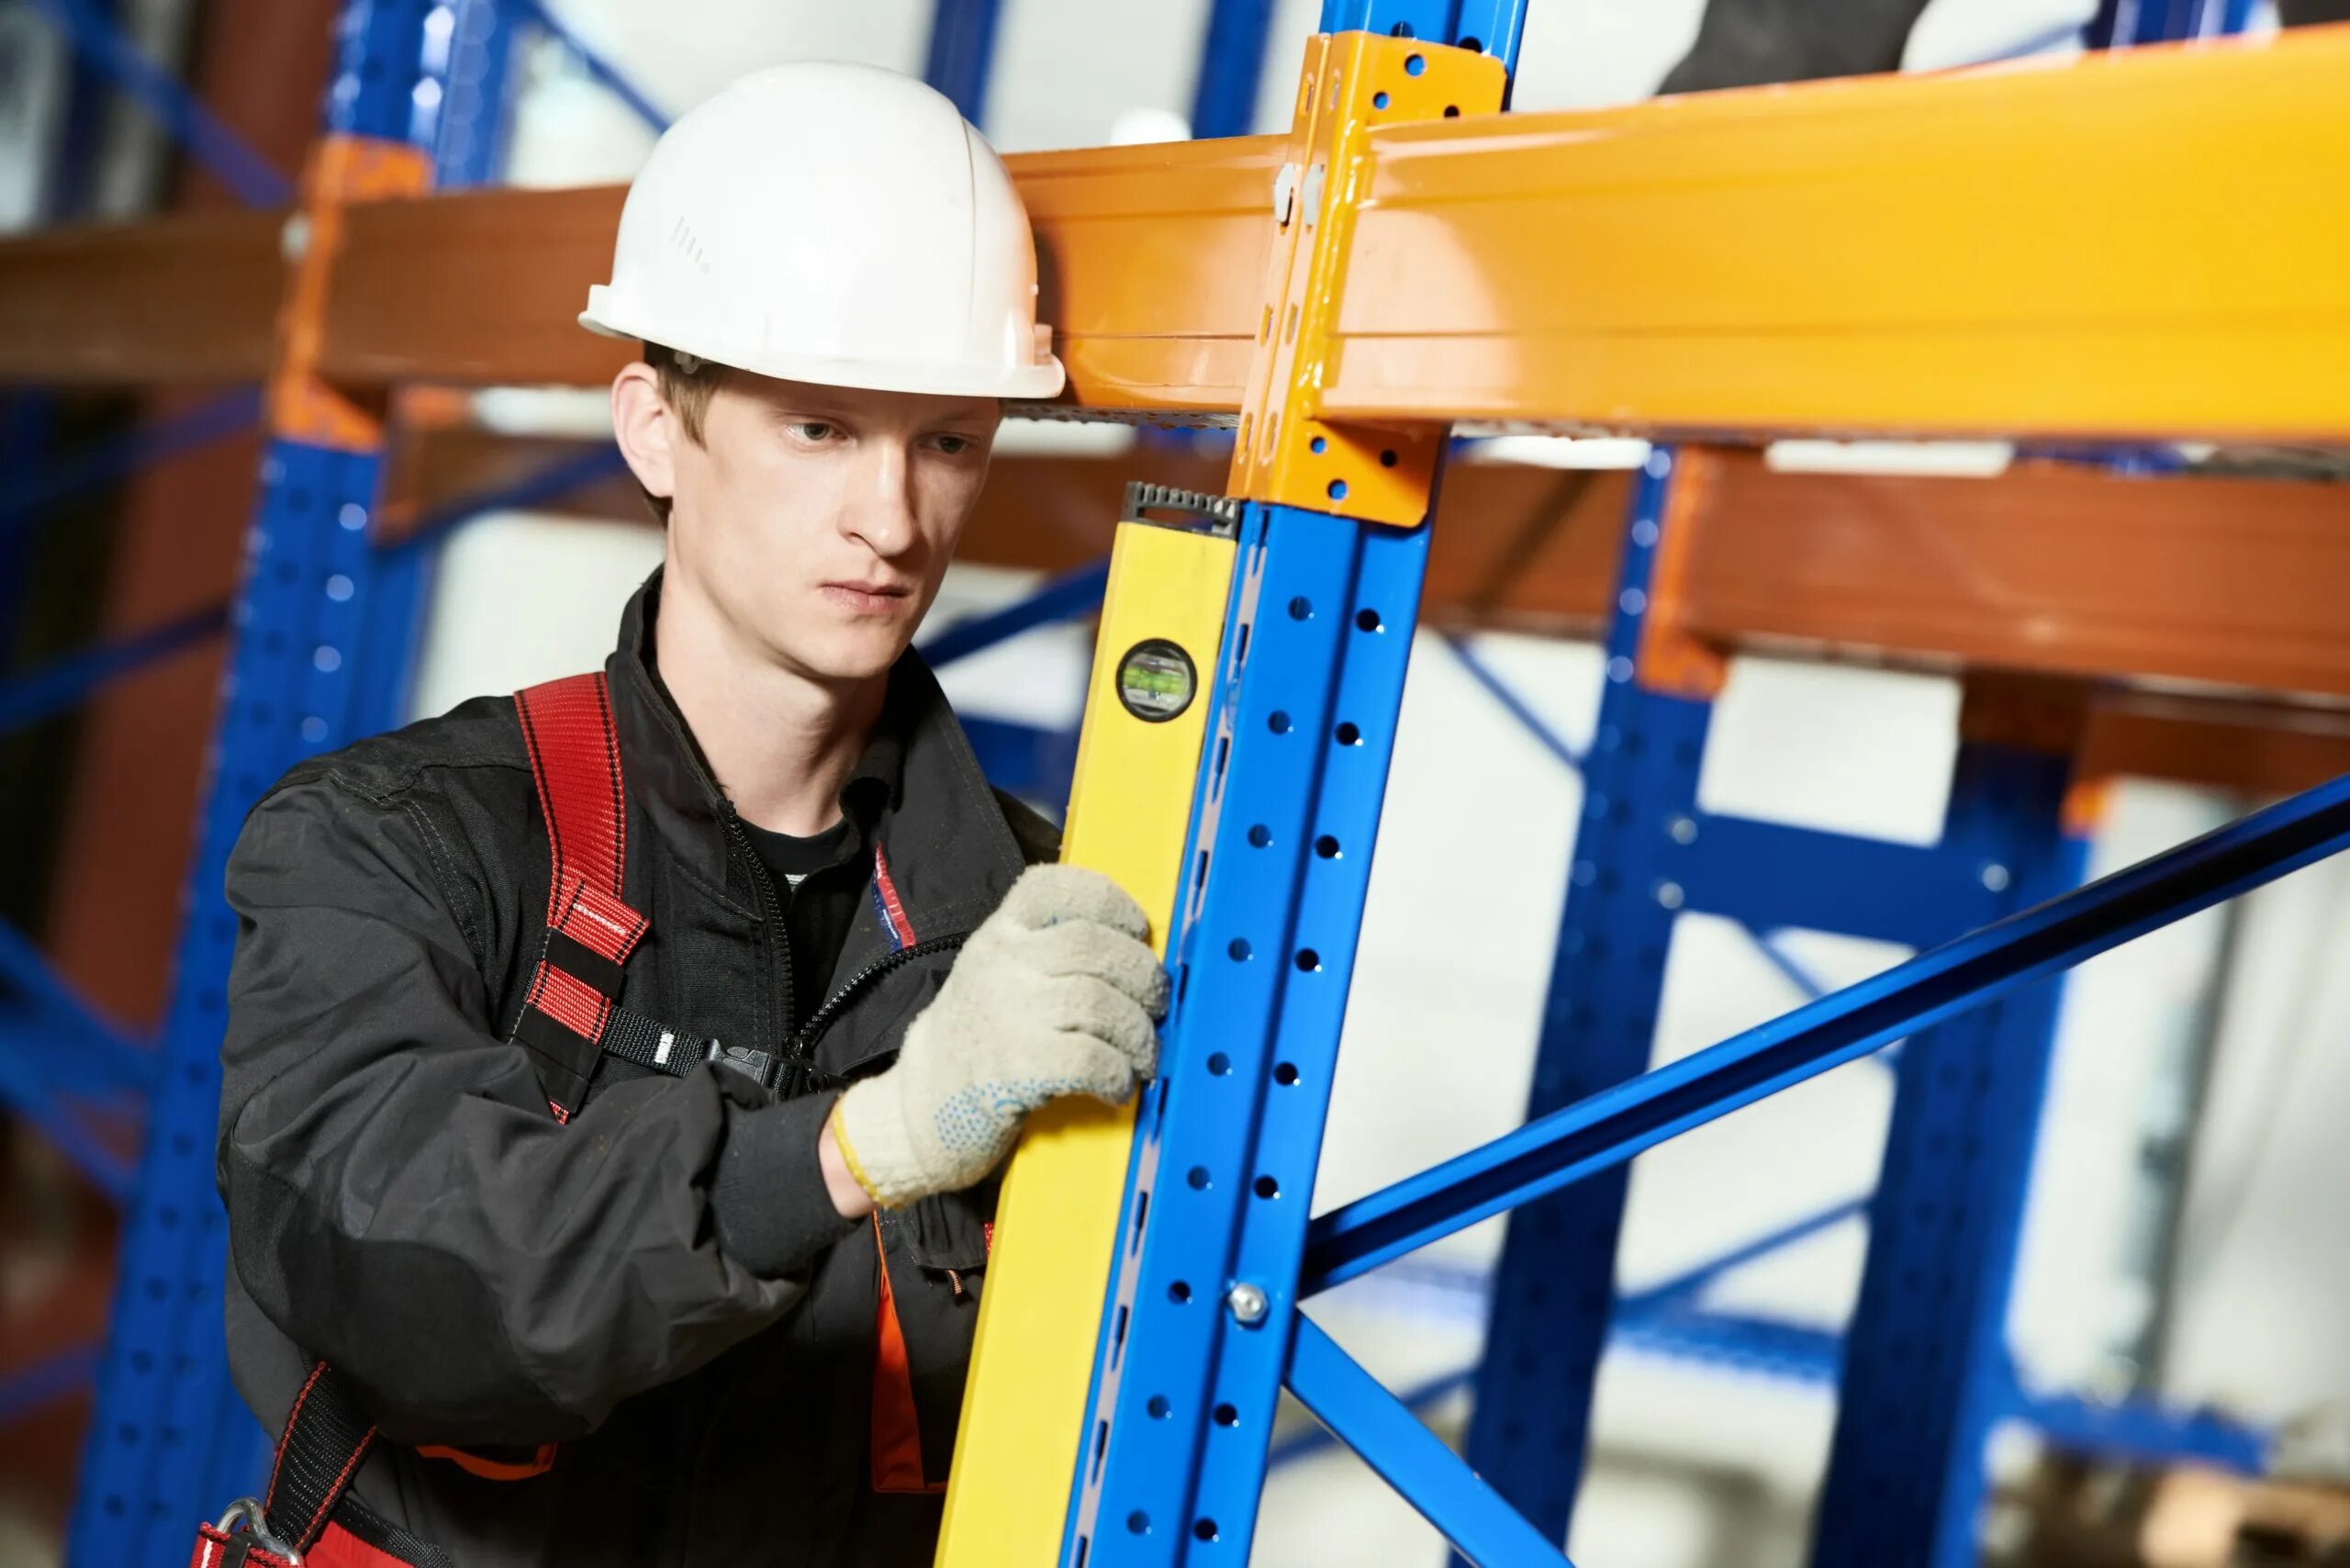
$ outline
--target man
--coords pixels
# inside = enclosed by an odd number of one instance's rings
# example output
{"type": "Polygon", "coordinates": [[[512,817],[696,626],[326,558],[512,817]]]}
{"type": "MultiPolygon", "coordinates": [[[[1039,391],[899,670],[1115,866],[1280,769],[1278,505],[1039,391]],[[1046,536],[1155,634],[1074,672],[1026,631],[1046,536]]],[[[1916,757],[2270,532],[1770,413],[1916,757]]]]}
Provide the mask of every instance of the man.
{"type": "Polygon", "coordinates": [[[318,1562],[806,1565],[929,1562],[990,1238],[988,1179],[1028,1110],[1062,1092],[1123,1100],[1151,1070],[1166,986],[1136,906],[1104,878],[1050,865],[1050,826],[990,791],[935,683],[909,647],[983,482],[1002,399],[1050,398],[1063,375],[1035,319],[1035,252],[1024,212],[1000,160],[942,95],[862,66],[800,64],[748,76],[667,132],[628,196],[610,284],[591,290],[585,325],[647,345],[611,386],[617,442],[666,529],[664,566],[630,603],[605,675],[464,706],[296,768],[252,812],[228,874],[242,928],[232,986],[218,1169],[231,1223],[228,1325],[239,1388],[266,1425],[288,1430],[263,1530],[318,1562]],[[591,898],[581,872],[600,833],[610,886],[591,898]],[[603,944],[577,911],[628,936],[603,944]]]}

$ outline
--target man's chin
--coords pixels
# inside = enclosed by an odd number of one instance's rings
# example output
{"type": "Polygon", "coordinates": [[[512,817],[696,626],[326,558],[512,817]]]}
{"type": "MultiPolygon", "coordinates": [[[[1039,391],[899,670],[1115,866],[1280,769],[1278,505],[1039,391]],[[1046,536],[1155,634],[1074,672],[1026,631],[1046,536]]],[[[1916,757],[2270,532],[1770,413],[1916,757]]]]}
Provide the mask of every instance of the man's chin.
{"type": "Polygon", "coordinates": [[[798,651],[797,662],[811,676],[831,685],[855,686],[886,676],[905,650],[910,639],[859,637],[798,651]]]}

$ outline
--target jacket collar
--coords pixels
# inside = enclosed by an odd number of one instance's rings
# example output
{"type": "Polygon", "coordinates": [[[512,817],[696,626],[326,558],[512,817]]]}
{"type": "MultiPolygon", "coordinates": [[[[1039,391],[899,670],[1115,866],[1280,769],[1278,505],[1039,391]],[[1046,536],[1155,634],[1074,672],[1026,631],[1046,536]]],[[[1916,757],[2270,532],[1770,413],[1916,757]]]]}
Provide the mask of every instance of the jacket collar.
{"type": "MultiPolygon", "coordinates": [[[[910,648],[893,666],[880,720],[844,791],[844,805],[865,820],[888,859],[900,902],[919,936],[925,938],[967,931],[992,909],[1024,867],[1022,853],[951,708],[926,664],[910,648]]],[[[747,849],[736,850],[733,812],[689,727],[655,674],[653,654],[662,576],[658,567],[627,602],[617,644],[606,666],[627,790],[635,812],[665,852],[744,906],[755,906],[747,849]]]]}

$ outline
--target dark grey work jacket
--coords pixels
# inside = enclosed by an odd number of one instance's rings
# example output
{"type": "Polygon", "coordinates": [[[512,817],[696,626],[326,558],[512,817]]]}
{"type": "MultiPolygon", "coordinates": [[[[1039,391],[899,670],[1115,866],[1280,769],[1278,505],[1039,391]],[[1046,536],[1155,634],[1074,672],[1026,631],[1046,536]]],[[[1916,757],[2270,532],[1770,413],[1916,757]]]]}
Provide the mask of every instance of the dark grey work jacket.
{"type": "MultiPolygon", "coordinates": [[[[217,1172],[230,1220],[228,1339],[240,1392],[274,1432],[313,1357],[325,1357],[353,1383],[385,1435],[355,1486],[363,1502],[468,1567],[515,1564],[876,1565],[930,1562],[941,1507],[936,1494],[875,1491],[871,1428],[881,1248],[903,1335],[927,1480],[946,1475],[986,1257],[986,1194],[928,1200],[874,1223],[842,1221],[826,1199],[813,1149],[834,1093],[823,1087],[776,1103],[750,1080],[714,1065],[672,1080],[608,1056],[569,1126],[554,1121],[527,1050],[508,1039],[540,945],[550,867],[544,829],[511,700],[497,697],[302,764],[252,809],[228,869],[227,894],[242,920],[232,984],[217,1172]],[[553,1467],[524,1480],[487,1479],[492,1464],[526,1469],[555,1442],[553,1467]],[[464,1450],[471,1463],[419,1453],[419,1446],[464,1450]]],[[[625,890],[651,933],[625,969],[624,1002],[683,1032],[778,1050],[801,1031],[773,891],[690,735],[647,666],[658,573],[630,603],[608,670],[628,795],[625,890]]],[[[990,790],[930,672],[910,653],[892,674],[887,711],[860,772],[890,788],[876,826],[918,949],[899,962],[869,898],[839,958],[814,1063],[834,1083],[885,1068],[955,956],[926,945],[969,931],[995,907],[1025,862],[1053,857],[1050,825],[990,790]]]]}

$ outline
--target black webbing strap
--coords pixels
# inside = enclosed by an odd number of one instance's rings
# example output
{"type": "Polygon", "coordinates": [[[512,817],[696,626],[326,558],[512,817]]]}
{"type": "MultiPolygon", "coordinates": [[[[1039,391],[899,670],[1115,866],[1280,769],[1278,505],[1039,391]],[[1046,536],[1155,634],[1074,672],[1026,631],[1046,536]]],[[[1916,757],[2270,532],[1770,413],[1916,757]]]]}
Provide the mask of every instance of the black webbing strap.
{"type": "Polygon", "coordinates": [[[346,1495],[335,1511],[335,1522],[362,1542],[418,1568],[459,1568],[449,1552],[382,1518],[354,1495],[346,1495]]]}
{"type": "Polygon", "coordinates": [[[343,1378],[320,1361],[297,1397],[278,1445],[263,1509],[272,1533],[298,1552],[308,1552],[327,1527],[376,1436],[375,1428],[343,1378]]]}
{"type": "Polygon", "coordinates": [[[683,1077],[707,1061],[714,1061],[773,1089],[778,1078],[778,1059],[773,1053],[756,1048],[727,1046],[713,1038],[694,1036],[672,1028],[623,1005],[614,1005],[600,1042],[601,1052],[673,1077],[683,1077]]]}

